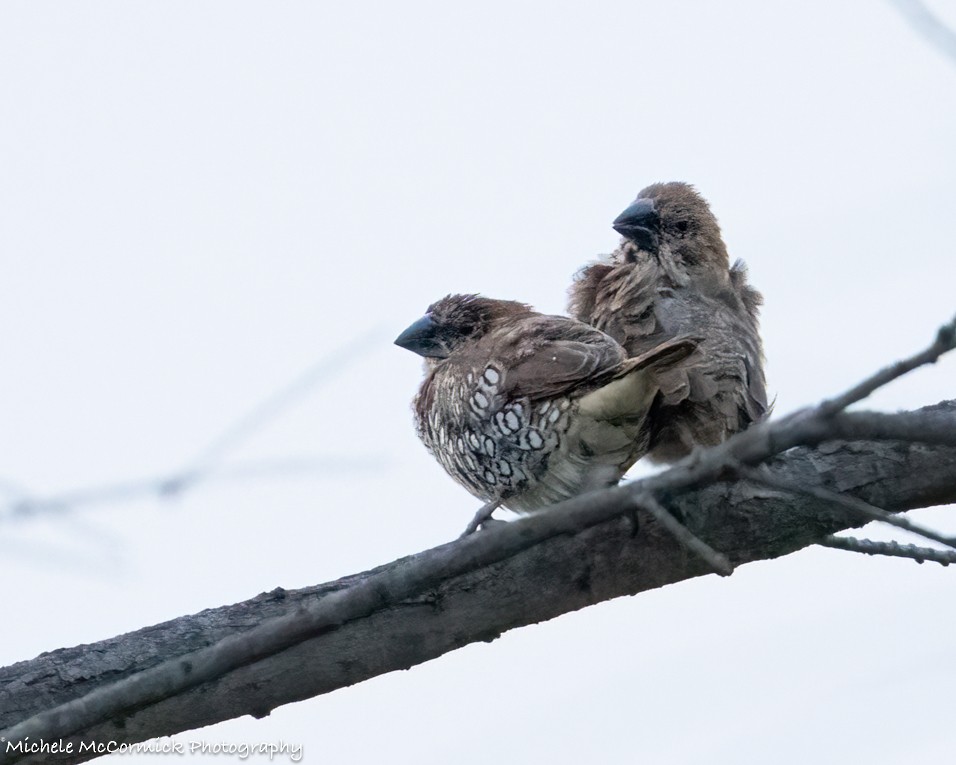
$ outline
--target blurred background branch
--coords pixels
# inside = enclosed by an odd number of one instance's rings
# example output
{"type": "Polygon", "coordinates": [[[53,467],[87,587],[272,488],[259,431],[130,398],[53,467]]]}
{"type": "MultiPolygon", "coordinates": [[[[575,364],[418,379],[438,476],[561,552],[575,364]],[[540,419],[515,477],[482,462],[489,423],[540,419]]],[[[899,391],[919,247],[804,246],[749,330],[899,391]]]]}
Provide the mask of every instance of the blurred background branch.
{"type": "Polygon", "coordinates": [[[951,29],[921,0],[890,0],[891,4],[898,10],[914,30],[936,49],[950,59],[951,63],[956,64],[956,33],[951,29]]]}
{"type": "MultiPolygon", "coordinates": [[[[343,455],[339,454],[289,457],[249,461],[225,465],[222,461],[233,451],[294,405],[340,375],[350,365],[367,356],[383,342],[385,332],[379,327],[344,344],[287,385],[266,398],[237,419],[204,447],[195,458],[180,469],[156,476],[73,489],[49,496],[38,496],[20,484],[7,480],[0,481],[0,491],[7,496],[0,508],[0,520],[25,519],[48,513],[66,513],[82,506],[118,503],[151,497],[163,500],[181,496],[202,483],[274,479],[382,470],[385,457],[381,454],[343,455]]],[[[323,433],[316,433],[316,442],[328,441],[323,433]]]]}

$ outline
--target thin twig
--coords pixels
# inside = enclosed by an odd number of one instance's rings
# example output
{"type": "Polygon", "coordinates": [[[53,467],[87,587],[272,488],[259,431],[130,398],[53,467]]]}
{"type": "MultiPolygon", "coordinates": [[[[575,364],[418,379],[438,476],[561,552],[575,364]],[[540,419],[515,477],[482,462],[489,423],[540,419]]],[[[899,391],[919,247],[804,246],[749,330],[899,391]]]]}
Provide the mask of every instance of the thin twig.
{"type": "Polygon", "coordinates": [[[653,516],[657,522],[673,535],[679,543],[708,563],[714,571],[723,576],[728,576],[733,573],[734,567],[725,555],[716,551],[696,536],[684,525],[679,521],[650,494],[646,493],[634,498],[635,504],[653,516]]]}
{"type": "Polygon", "coordinates": [[[823,401],[813,412],[819,416],[828,417],[867,397],[877,389],[921,366],[935,363],[940,356],[956,347],[956,316],[952,321],[940,328],[932,344],[922,351],[906,359],[897,362],[879,371],[839,396],[823,401]]]}
{"type": "Polygon", "coordinates": [[[956,548],[956,540],[915,523],[904,516],[891,513],[855,497],[838,493],[818,486],[803,485],[775,477],[763,470],[740,466],[735,470],[742,477],[775,489],[795,494],[805,494],[855,511],[873,520],[888,524],[951,547],[956,548]]]}
{"type": "Polygon", "coordinates": [[[940,19],[927,8],[926,4],[920,0],[891,0],[892,3],[906,19],[912,28],[951,60],[956,62],[956,33],[945,25],[940,19]]]}
{"type": "Polygon", "coordinates": [[[922,547],[909,544],[900,544],[894,541],[882,542],[866,539],[831,535],[824,538],[819,544],[826,547],[871,555],[878,555],[900,557],[913,559],[920,563],[927,561],[937,562],[947,567],[950,563],[956,563],[956,551],[922,547]]]}
{"type": "MultiPolygon", "coordinates": [[[[335,377],[344,367],[368,354],[382,337],[382,329],[375,329],[349,342],[317,363],[294,381],[259,403],[228,427],[207,445],[194,460],[181,469],[152,478],[119,482],[72,490],[48,497],[37,497],[7,482],[0,483],[0,491],[11,495],[6,504],[6,515],[16,517],[32,516],[41,512],[65,512],[79,505],[101,504],[151,497],[165,498],[180,495],[215,476],[226,479],[241,477],[243,473],[261,476],[319,469],[323,461],[333,461],[338,458],[320,458],[311,466],[302,461],[282,460],[219,468],[222,458],[297,400],[335,377]]],[[[373,469],[365,457],[366,469],[373,469]]],[[[0,521],[5,515],[0,505],[0,521]]]]}
{"type": "Polygon", "coordinates": [[[184,475],[201,473],[275,418],[285,409],[320,385],[334,378],[349,364],[363,357],[378,344],[382,336],[382,329],[374,329],[359,337],[353,339],[332,353],[324,357],[312,367],[283,388],[264,399],[226,428],[203,449],[191,464],[183,469],[184,475]]]}
{"type": "Polygon", "coordinates": [[[6,503],[6,513],[0,512],[0,519],[31,517],[40,513],[63,512],[80,506],[112,503],[149,498],[171,498],[200,483],[258,480],[279,476],[304,475],[320,473],[324,476],[358,472],[376,471],[381,469],[382,459],[375,456],[338,456],[302,457],[244,462],[211,468],[200,476],[176,472],[143,479],[91,486],[45,497],[26,496],[13,499],[6,503]]]}

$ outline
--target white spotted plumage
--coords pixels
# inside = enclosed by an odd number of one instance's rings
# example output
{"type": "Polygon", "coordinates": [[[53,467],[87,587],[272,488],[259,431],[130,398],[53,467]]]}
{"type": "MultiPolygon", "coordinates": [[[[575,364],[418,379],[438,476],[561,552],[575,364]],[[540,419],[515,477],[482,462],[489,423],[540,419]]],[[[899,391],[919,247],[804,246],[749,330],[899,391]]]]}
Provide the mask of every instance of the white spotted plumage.
{"type": "Polygon", "coordinates": [[[419,437],[444,469],[470,492],[485,501],[497,501],[517,512],[531,512],[593,488],[614,483],[645,450],[650,435],[644,420],[657,390],[645,382],[653,373],[644,369],[662,358],[679,361],[694,349],[684,340],[660,351],[661,356],[627,359],[620,345],[603,333],[569,318],[538,315],[523,305],[471,296],[450,296],[431,306],[424,320],[413,325],[400,338],[402,345],[427,357],[427,373],[414,404],[419,437]]]}

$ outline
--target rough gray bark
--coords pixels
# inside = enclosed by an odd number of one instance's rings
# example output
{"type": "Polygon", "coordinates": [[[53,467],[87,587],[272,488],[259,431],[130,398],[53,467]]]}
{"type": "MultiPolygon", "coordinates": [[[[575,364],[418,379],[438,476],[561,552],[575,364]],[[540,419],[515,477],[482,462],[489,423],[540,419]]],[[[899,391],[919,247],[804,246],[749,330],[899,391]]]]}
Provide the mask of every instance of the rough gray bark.
{"type": "MultiPolygon", "coordinates": [[[[679,544],[643,512],[636,535],[629,519],[614,518],[575,534],[555,536],[491,565],[444,580],[408,599],[395,599],[381,592],[381,605],[367,617],[355,619],[300,644],[193,689],[86,730],[74,740],[134,742],[199,727],[246,714],[262,717],[278,706],[324,693],[391,671],[408,668],[472,642],[494,639],[503,632],[622,595],[633,594],[711,572],[705,563],[679,544]]],[[[405,569],[425,557],[443,554],[466,542],[454,542],[364,573],[299,591],[276,590],[240,604],[212,609],[91,645],[62,649],[0,670],[0,729],[5,729],[37,713],[168,660],[196,650],[367,579],[376,572],[405,569]]],[[[800,549],[832,533],[865,522],[851,511],[805,495],[791,495],[745,482],[716,483],[663,500],[701,538],[736,564],[777,557],[800,549]]],[[[821,483],[834,491],[852,494],[892,512],[956,501],[956,446],[890,442],[828,442],[816,448],[795,448],[767,463],[774,474],[793,483],[821,483]]],[[[77,756],[78,742],[71,756],[41,755],[24,761],[79,762],[93,755],[77,756]]],[[[956,412],[956,401],[933,409],[956,412]]]]}

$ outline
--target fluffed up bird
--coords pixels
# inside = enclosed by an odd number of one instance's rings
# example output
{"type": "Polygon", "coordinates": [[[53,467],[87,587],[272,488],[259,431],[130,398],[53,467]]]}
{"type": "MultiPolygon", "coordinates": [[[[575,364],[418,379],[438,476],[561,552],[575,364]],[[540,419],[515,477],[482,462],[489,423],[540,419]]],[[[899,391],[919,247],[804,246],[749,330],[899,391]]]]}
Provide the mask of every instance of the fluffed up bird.
{"type": "Polygon", "coordinates": [[[670,339],[631,359],[609,335],[571,318],[538,314],[525,304],[473,295],[450,295],[429,306],[426,315],[407,328],[394,343],[426,358],[426,376],[413,403],[417,432],[426,447],[453,479],[492,508],[498,504],[519,512],[531,512],[592,489],[614,484],[645,453],[650,435],[645,418],[659,392],[658,379],[695,351],[696,341],[685,337],[670,339]]]}
{"type": "Polygon", "coordinates": [[[696,446],[713,446],[765,416],[768,409],[758,317],[761,295],[747,283],[746,266],[739,260],[731,267],[716,218],[701,195],[688,183],[657,183],[642,190],[632,204],[612,223],[623,239],[617,250],[579,272],[570,290],[569,311],[574,317],[603,331],[619,342],[630,356],[639,355],[673,337],[690,334],[700,338],[699,353],[663,371],[658,380],[662,394],[649,418],[652,430],[649,456],[656,461],[673,461],[686,455],[696,446]]]}

